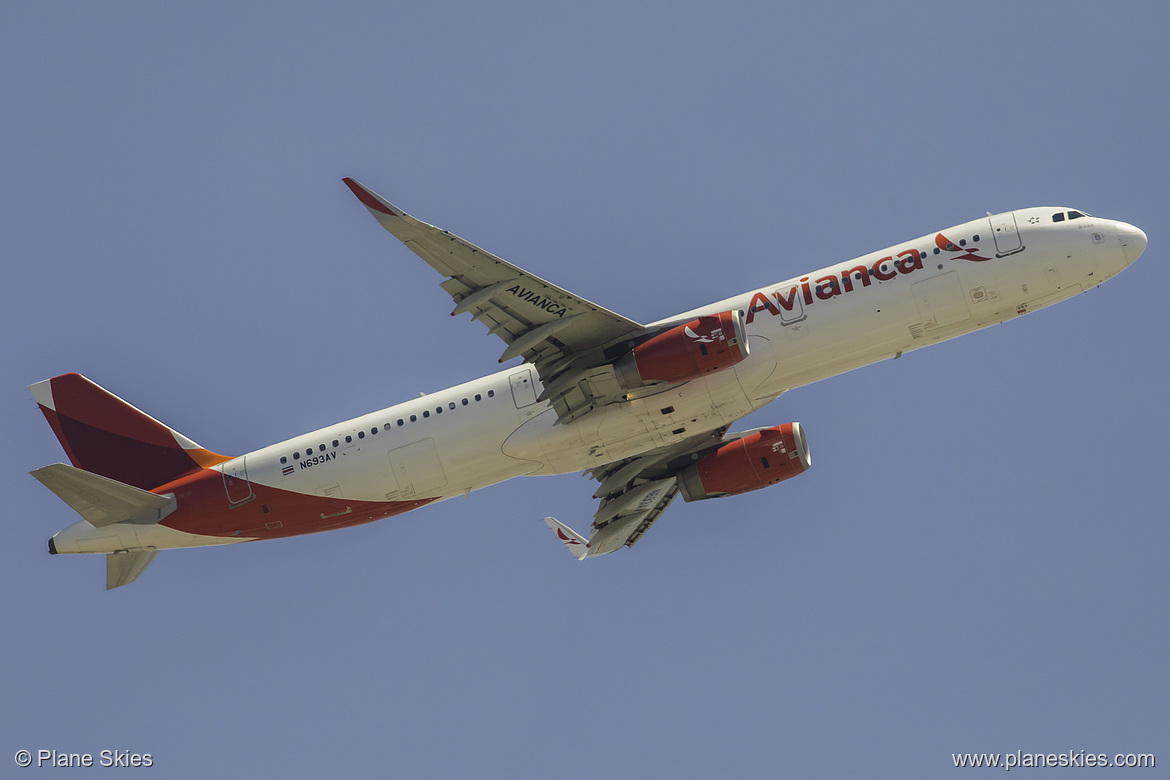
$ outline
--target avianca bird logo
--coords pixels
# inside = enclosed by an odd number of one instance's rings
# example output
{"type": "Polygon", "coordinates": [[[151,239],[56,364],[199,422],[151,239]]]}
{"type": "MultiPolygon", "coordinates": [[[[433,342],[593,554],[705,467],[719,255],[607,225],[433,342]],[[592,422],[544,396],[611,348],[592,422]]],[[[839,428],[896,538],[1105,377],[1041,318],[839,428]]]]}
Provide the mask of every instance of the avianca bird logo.
{"type": "Polygon", "coordinates": [[[953,259],[969,260],[977,262],[981,262],[990,260],[990,258],[982,257],[976,254],[978,247],[973,247],[965,251],[956,243],[945,237],[942,233],[937,233],[935,240],[936,246],[941,250],[949,252],[965,252],[952,258],[953,259]]]}
{"type": "Polygon", "coordinates": [[[560,539],[567,544],[574,545],[580,545],[581,543],[579,540],[566,536],[564,532],[558,528],[557,533],[560,539]]]}

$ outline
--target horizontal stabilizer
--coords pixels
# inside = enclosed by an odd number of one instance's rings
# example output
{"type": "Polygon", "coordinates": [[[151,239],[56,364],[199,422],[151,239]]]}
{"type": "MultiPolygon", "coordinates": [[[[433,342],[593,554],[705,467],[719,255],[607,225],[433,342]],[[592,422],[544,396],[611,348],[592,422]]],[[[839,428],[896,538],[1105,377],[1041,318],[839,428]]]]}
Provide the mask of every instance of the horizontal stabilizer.
{"type": "Polygon", "coordinates": [[[106,588],[108,590],[133,583],[145,570],[158,554],[158,550],[148,550],[146,551],[136,551],[111,553],[107,555],[107,565],[106,588]]]}
{"type": "Polygon", "coordinates": [[[105,477],[63,464],[54,464],[36,470],[30,473],[96,528],[121,522],[142,523],[156,523],[175,509],[176,502],[173,496],[158,495],[105,477]]]}
{"type": "Polygon", "coordinates": [[[589,554],[589,543],[586,539],[563,523],[552,517],[543,518],[549,528],[553,530],[571,553],[580,561],[589,554]]]}

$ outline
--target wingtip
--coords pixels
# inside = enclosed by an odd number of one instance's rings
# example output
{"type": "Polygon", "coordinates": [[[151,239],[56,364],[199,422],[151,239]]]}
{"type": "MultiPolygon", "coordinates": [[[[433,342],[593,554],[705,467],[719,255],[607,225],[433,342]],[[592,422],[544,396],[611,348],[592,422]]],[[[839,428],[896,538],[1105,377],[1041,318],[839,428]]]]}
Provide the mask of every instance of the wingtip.
{"type": "Polygon", "coordinates": [[[391,216],[400,216],[387,205],[382,199],[355,180],[349,177],[345,177],[341,180],[368,209],[391,216]]]}
{"type": "Polygon", "coordinates": [[[551,517],[547,517],[543,520],[549,528],[554,531],[559,539],[577,560],[581,560],[590,554],[590,542],[566,525],[551,517]]]}

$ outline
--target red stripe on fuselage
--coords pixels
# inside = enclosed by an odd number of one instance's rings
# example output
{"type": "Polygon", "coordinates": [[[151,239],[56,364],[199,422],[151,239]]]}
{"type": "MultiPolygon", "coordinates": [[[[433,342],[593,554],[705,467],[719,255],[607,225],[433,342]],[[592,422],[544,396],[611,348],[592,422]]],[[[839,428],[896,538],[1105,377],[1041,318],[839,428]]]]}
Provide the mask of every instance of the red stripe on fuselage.
{"type": "Polygon", "coordinates": [[[252,498],[234,505],[229,502],[221,472],[213,470],[203,470],[155,489],[156,494],[174,493],[178,509],[162,521],[162,525],[191,534],[249,539],[269,539],[307,534],[362,524],[404,513],[432,502],[435,498],[401,501],[365,501],[305,494],[255,483],[251,484],[252,498]]]}

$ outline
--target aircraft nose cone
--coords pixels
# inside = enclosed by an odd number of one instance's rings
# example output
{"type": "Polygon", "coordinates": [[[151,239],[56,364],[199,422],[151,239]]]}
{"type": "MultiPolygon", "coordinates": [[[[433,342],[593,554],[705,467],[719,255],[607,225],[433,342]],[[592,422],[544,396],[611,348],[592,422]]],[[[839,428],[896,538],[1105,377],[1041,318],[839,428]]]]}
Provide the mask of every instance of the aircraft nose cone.
{"type": "Polygon", "coordinates": [[[1147,238],[1145,233],[1137,227],[1120,221],[1117,225],[1117,232],[1127,263],[1132,264],[1144,251],[1147,245],[1147,238]]]}

